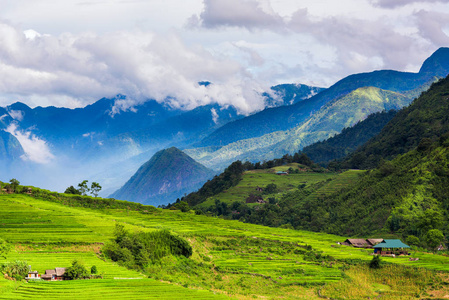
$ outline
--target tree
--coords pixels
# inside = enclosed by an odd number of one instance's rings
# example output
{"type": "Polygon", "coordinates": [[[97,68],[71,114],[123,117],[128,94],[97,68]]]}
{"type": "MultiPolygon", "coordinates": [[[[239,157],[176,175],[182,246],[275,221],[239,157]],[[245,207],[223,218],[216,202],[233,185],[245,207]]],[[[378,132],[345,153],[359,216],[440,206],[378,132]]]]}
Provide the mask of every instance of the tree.
{"type": "Polygon", "coordinates": [[[190,207],[188,203],[184,201],[179,201],[181,202],[177,203],[174,205],[177,209],[183,211],[181,212],[186,212],[190,211],[190,207]]]}
{"type": "Polygon", "coordinates": [[[94,274],[92,275],[97,274],[98,270],[97,272],[97,268],[94,264],[91,268],[91,274],[94,274]]]}
{"type": "Polygon", "coordinates": [[[4,240],[0,238],[0,256],[6,259],[6,254],[10,252],[11,248],[12,248],[10,244],[9,244],[4,240]]]}
{"type": "Polygon", "coordinates": [[[18,187],[20,183],[17,179],[14,178],[10,180],[10,184],[12,188],[13,191],[16,192],[17,188],[18,187]]]}
{"type": "Polygon", "coordinates": [[[419,238],[413,235],[409,235],[406,239],[406,243],[411,246],[419,246],[420,242],[419,238]]]}
{"type": "Polygon", "coordinates": [[[379,255],[374,255],[372,260],[371,260],[369,264],[369,268],[374,269],[380,269],[381,267],[381,259],[379,255]]]}
{"type": "Polygon", "coordinates": [[[265,188],[264,191],[265,194],[271,194],[277,192],[277,185],[273,183],[268,184],[265,188]]]}
{"type": "Polygon", "coordinates": [[[102,188],[99,183],[95,182],[92,182],[90,190],[92,195],[95,197],[97,197],[99,192],[102,188]]]}
{"type": "Polygon", "coordinates": [[[74,194],[81,195],[81,192],[72,186],[71,186],[67,188],[64,193],[69,194],[74,194]]]}
{"type": "Polygon", "coordinates": [[[64,277],[68,279],[79,279],[88,278],[89,274],[85,266],[77,260],[72,261],[72,266],[68,267],[64,273],[64,277]]]}
{"type": "Polygon", "coordinates": [[[436,251],[439,245],[443,242],[444,238],[444,236],[442,232],[440,230],[436,229],[432,229],[428,231],[425,237],[426,241],[428,246],[431,250],[436,251]]]}
{"type": "Polygon", "coordinates": [[[80,194],[85,196],[90,190],[88,186],[87,185],[88,180],[86,180],[82,181],[82,182],[78,184],[79,189],[77,190],[81,193],[80,194]]]}

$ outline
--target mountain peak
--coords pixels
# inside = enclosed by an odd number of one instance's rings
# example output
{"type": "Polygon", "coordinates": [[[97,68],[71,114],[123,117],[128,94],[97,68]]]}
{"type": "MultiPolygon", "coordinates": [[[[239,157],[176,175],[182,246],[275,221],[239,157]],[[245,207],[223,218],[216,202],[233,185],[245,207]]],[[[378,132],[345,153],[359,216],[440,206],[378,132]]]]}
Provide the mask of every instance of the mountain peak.
{"type": "Polygon", "coordinates": [[[435,73],[435,76],[441,77],[445,77],[449,74],[447,70],[449,69],[449,48],[445,47],[441,47],[436,51],[428,58],[424,62],[419,72],[420,73],[435,73]]]}
{"type": "Polygon", "coordinates": [[[200,187],[205,181],[213,176],[213,172],[197,162],[176,147],[172,147],[160,151],[153,155],[151,159],[142,165],[139,169],[123,187],[110,196],[110,197],[154,205],[167,204],[200,187]]]}

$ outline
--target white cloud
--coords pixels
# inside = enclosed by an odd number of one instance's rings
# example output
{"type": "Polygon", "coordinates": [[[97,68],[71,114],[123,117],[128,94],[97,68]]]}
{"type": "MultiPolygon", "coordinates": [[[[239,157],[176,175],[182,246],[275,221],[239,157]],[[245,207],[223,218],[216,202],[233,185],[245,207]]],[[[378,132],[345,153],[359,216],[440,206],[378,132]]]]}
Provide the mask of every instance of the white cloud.
{"type": "Polygon", "coordinates": [[[23,111],[17,110],[9,110],[8,112],[10,116],[14,119],[18,121],[22,121],[24,117],[25,113],[23,111]]]}
{"type": "Polygon", "coordinates": [[[213,108],[211,109],[212,119],[215,124],[217,124],[217,123],[219,116],[216,111],[215,108],[213,108]]]}
{"type": "Polygon", "coordinates": [[[51,162],[55,157],[51,152],[46,142],[40,139],[36,136],[29,132],[19,130],[17,124],[11,122],[5,131],[10,133],[15,136],[22,146],[25,154],[20,157],[24,160],[28,160],[40,164],[47,164],[51,162]]]}
{"type": "Polygon", "coordinates": [[[269,1],[251,0],[204,0],[204,9],[200,16],[193,16],[189,21],[191,26],[196,25],[200,25],[208,28],[212,28],[226,26],[231,26],[242,27],[252,29],[268,28],[272,29],[277,27],[282,28],[284,20],[271,8],[269,1]]]}
{"type": "Polygon", "coordinates": [[[449,1],[447,0],[370,0],[374,5],[386,8],[396,8],[402,6],[410,5],[416,3],[449,3],[449,1]]]}
{"type": "MultiPolygon", "coordinates": [[[[236,61],[222,56],[215,56],[199,45],[191,46],[185,45],[179,36],[174,33],[164,36],[138,31],[109,33],[101,36],[91,33],[77,35],[63,34],[57,37],[45,35],[36,35],[31,39],[27,38],[24,33],[9,25],[0,24],[0,55],[4,58],[0,63],[0,93],[20,96],[25,102],[28,97],[44,96],[55,97],[59,95],[73,98],[72,102],[78,104],[87,104],[104,96],[111,97],[119,93],[126,95],[128,99],[133,99],[133,104],[152,98],[162,102],[169,98],[169,103],[174,107],[191,109],[197,106],[212,103],[233,104],[245,114],[261,107],[263,100],[256,93],[246,92],[247,87],[256,90],[263,90],[262,86],[236,61]],[[214,83],[213,88],[197,85],[200,80],[208,80],[214,83]]],[[[126,109],[126,105],[116,100],[116,108],[126,109]]],[[[118,111],[111,111],[112,115],[118,111]]]]}

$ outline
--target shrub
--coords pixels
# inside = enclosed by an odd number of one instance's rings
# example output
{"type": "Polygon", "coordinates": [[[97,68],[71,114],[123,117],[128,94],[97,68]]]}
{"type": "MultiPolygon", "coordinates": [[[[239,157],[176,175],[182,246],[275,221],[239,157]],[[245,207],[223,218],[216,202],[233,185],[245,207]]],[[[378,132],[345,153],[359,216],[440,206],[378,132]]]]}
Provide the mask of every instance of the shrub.
{"type": "Polygon", "coordinates": [[[97,268],[94,264],[91,268],[91,273],[92,275],[97,274],[98,270],[97,272],[97,268]]]}
{"type": "Polygon", "coordinates": [[[381,259],[379,255],[374,255],[373,259],[371,260],[369,264],[369,268],[374,269],[380,269],[382,267],[381,264],[381,259]]]}

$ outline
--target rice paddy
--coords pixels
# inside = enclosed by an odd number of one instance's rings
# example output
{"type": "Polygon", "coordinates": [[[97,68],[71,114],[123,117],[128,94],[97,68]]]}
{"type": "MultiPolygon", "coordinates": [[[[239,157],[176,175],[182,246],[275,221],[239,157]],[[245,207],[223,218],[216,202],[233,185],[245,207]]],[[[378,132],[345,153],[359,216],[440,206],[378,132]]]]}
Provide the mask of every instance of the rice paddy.
{"type": "MultiPolygon", "coordinates": [[[[322,289],[324,295],[336,296],[339,288],[347,287],[349,277],[358,272],[357,262],[366,262],[372,259],[371,250],[359,249],[338,245],[345,237],[320,233],[267,227],[176,211],[166,210],[144,213],[123,209],[110,209],[96,210],[67,206],[22,195],[0,195],[0,237],[15,245],[14,250],[7,255],[7,259],[0,258],[0,263],[17,260],[27,261],[31,268],[42,273],[47,269],[69,266],[74,259],[82,261],[88,269],[95,264],[103,279],[58,282],[27,283],[0,279],[0,299],[22,299],[26,298],[41,299],[57,296],[62,299],[85,299],[94,297],[112,299],[173,299],[177,298],[196,299],[232,298],[243,299],[261,298],[278,299],[280,294],[286,299],[318,299],[317,290],[322,289]],[[193,247],[193,256],[189,259],[168,258],[157,264],[151,265],[142,273],[128,269],[102,257],[100,251],[102,244],[112,238],[116,221],[122,224],[130,231],[147,231],[167,229],[187,239],[193,247]],[[350,274],[346,271],[345,262],[356,262],[350,274]]],[[[404,270],[404,266],[412,266],[420,269],[449,272],[449,257],[418,252],[413,254],[420,261],[409,261],[407,257],[382,259],[404,270]]],[[[373,282],[370,288],[385,291],[390,288],[392,297],[400,288],[394,284],[382,287],[382,282],[373,282]]],[[[413,283],[414,294],[423,289],[422,285],[413,283]]],[[[336,186],[343,184],[336,178],[328,182],[336,186]]],[[[339,176],[356,176],[356,171],[339,176]]],[[[380,295],[375,291],[366,295],[380,295]]]]}

